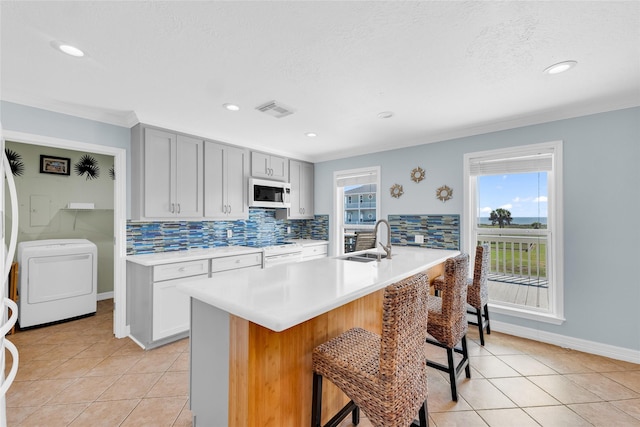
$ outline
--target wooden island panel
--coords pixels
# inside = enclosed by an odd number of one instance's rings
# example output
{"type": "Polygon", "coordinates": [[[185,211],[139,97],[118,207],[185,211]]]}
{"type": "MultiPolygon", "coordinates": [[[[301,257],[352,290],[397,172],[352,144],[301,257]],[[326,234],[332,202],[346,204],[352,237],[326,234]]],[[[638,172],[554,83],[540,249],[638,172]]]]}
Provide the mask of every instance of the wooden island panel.
{"type": "MultiPolygon", "coordinates": [[[[297,427],[310,425],[312,394],[312,351],[317,346],[353,327],[361,327],[377,333],[381,333],[383,289],[382,289],[281,332],[276,332],[235,316],[230,316],[229,379],[229,426],[234,427],[297,427]]],[[[348,398],[329,381],[323,381],[323,424],[348,402],[348,398]]],[[[430,282],[443,272],[443,265],[437,265],[427,271],[430,282]]]]}

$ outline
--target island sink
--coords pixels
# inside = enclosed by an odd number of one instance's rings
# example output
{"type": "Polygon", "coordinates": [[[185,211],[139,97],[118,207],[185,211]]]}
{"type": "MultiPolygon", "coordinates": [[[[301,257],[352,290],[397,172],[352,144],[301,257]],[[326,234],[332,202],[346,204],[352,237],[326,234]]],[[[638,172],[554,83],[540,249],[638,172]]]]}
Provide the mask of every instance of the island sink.
{"type": "Polygon", "coordinates": [[[368,252],[370,253],[363,253],[355,255],[349,255],[338,258],[340,259],[358,262],[370,262],[376,260],[379,255],[382,260],[388,256],[383,253],[374,253],[368,252]]]}

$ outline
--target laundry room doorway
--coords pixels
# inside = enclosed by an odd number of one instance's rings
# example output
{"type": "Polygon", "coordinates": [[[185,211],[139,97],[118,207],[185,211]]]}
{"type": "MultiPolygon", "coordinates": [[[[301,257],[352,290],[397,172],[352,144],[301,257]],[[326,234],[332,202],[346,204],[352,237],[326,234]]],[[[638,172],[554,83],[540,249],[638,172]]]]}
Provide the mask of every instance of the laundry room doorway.
{"type": "MultiPolygon", "coordinates": [[[[98,265],[97,300],[114,298],[114,335],[119,338],[127,336],[126,319],[125,257],[126,245],[126,154],[124,149],[33,135],[5,132],[6,148],[16,183],[19,209],[19,225],[18,242],[48,239],[86,239],[94,243],[98,250],[98,265]]],[[[9,226],[13,218],[7,217],[6,221],[9,226]]]]}

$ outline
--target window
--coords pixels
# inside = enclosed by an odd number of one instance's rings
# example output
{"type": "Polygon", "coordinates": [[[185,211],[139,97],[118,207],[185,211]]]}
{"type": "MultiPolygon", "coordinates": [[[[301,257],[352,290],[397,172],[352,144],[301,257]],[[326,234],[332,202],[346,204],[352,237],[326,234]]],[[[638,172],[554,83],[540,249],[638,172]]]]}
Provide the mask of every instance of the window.
{"type": "Polygon", "coordinates": [[[345,225],[374,225],[377,220],[376,195],[377,195],[377,184],[361,184],[357,185],[351,185],[343,187],[344,196],[345,200],[343,213],[344,217],[343,220],[345,225]]]}
{"type": "Polygon", "coordinates": [[[358,231],[367,230],[372,230],[379,216],[380,208],[378,203],[380,183],[379,184],[380,168],[376,166],[367,168],[341,171],[334,172],[335,195],[334,202],[334,219],[333,230],[334,240],[333,253],[339,255],[352,250],[355,243],[355,235],[358,231]]]}
{"type": "Polygon", "coordinates": [[[491,265],[489,275],[489,300],[493,311],[558,324],[563,321],[562,246],[562,175],[561,167],[562,146],[560,141],[499,150],[465,154],[465,204],[466,250],[471,254],[475,253],[474,248],[477,244],[488,243],[491,249],[491,265]]]}

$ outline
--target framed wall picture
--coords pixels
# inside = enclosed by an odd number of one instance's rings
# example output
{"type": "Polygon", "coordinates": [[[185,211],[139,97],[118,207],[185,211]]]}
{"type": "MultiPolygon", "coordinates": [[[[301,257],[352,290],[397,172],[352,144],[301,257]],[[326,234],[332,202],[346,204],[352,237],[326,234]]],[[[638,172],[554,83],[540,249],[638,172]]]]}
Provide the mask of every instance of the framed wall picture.
{"type": "Polygon", "coordinates": [[[53,156],[44,155],[40,155],[40,173],[43,173],[59,175],[63,175],[70,176],[70,158],[65,158],[53,156]]]}

